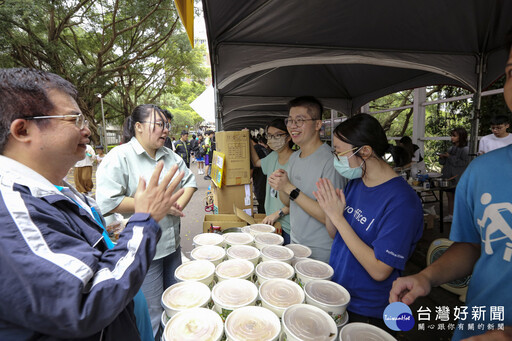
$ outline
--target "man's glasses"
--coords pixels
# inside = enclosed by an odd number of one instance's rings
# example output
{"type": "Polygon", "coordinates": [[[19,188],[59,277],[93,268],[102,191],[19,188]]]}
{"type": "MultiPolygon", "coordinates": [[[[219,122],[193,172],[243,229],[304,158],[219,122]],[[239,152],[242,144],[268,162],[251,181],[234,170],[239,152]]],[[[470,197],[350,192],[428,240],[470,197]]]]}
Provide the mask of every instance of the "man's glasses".
{"type": "Polygon", "coordinates": [[[50,116],[52,115],[46,116],[30,116],[22,117],[22,119],[29,120],[48,119],[52,119],[56,118],[65,120],[70,121],[74,120],[75,126],[81,130],[88,126],[88,120],[86,120],[84,115],[82,114],[78,114],[74,115],[62,115],[50,116]]]}
{"type": "Polygon", "coordinates": [[[289,135],[287,133],[283,133],[273,134],[275,135],[269,134],[267,133],[265,136],[267,140],[271,140],[272,139],[277,140],[281,139],[281,137],[289,135]]]}
{"type": "Polygon", "coordinates": [[[492,131],[496,130],[500,130],[504,128],[506,126],[503,124],[501,125],[491,126],[490,130],[492,131]]]}
{"type": "Polygon", "coordinates": [[[141,123],[147,123],[154,124],[154,125],[162,130],[164,130],[166,127],[170,132],[171,128],[171,123],[167,122],[165,122],[165,123],[161,121],[157,122],[147,121],[141,121],[141,123]]]}
{"type": "Polygon", "coordinates": [[[295,125],[298,127],[302,127],[306,121],[315,121],[318,119],[308,119],[300,118],[300,117],[296,119],[285,118],[284,121],[287,126],[291,126],[295,125]]]}
{"type": "Polygon", "coordinates": [[[332,152],[332,153],[337,159],[339,162],[339,157],[344,155],[358,148],[356,147],[353,148],[348,150],[344,152],[338,152],[335,150],[330,151],[332,152]]]}

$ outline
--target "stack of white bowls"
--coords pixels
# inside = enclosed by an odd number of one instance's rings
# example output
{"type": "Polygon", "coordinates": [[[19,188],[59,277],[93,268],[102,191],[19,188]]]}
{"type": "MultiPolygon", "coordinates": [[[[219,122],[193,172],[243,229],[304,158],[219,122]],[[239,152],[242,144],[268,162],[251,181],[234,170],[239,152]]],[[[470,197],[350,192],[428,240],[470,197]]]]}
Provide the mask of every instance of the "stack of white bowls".
{"type": "MultiPolygon", "coordinates": [[[[348,319],[347,307],[350,301],[350,295],[343,287],[331,281],[334,271],[327,263],[310,259],[311,249],[306,246],[298,244],[282,245],[282,237],[276,234],[273,226],[264,224],[256,224],[245,227],[242,232],[219,234],[204,233],[194,237],[195,248],[191,253],[192,261],[182,265],[176,269],[175,276],[181,283],[171,287],[164,293],[162,301],[165,311],[162,317],[164,323],[169,317],[165,330],[164,337],[170,337],[171,330],[179,335],[181,340],[204,340],[200,334],[207,329],[212,337],[207,340],[217,340],[219,323],[227,340],[289,340],[335,340],[338,336],[339,329],[345,325],[348,319]],[[211,291],[206,304],[197,298],[197,306],[190,303],[176,304],[168,300],[164,302],[165,295],[189,281],[210,286],[211,291]],[[203,319],[207,320],[204,325],[185,312],[205,308],[191,308],[187,306],[209,307],[218,319],[197,313],[203,319]],[[199,331],[191,338],[186,338],[182,332],[190,329],[199,331]]],[[[185,294],[180,294],[181,298],[186,302],[193,301],[185,294]]]]}

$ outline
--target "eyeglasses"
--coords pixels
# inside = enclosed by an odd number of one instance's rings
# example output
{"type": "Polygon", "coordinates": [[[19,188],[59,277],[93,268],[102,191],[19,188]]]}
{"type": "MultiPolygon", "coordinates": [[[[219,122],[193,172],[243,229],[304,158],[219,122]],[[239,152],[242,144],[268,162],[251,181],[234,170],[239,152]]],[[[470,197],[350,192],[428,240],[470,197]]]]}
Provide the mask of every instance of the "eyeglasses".
{"type": "Polygon", "coordinates": [[[502,125],[492,126],[491,126],[490,130],[492,131],[496,130],[500,130],[504,128],[505,126],[503,123],[502,125]]]}
{"type": "Polygon", "coordinates": [[[300,127],[302,127],[303,126],[305,121],[315,121],[318,119],[308,119],[300,118],[300,117],[296,119],[285,118],[284,121],[287,126],[297,125],[295,126],[300,127]]]}
{"type": "Polygon", "coordinates": [[[75,126],[81,130],[88,126],[89,123],[82,114],[78,114],[74,115],[62,115],[50,116],[52,115],[46,116],[26,116],[21,118],[27,120],[49,119],[57,118],[65,120],[70,121],[73,119],[75,120],[75,126]]]}
{"type": "Polygon", "coordinates": [[[266,140],[270,140],[272,139],[277,140],[284,136],[286,136],[289,134],[285,133],[279,133],[277,134],[273,134],[275,135],[270,134],[266,134],[265,137],[268,139],[266,140]]]}
{"type": "Polygon", "coordinates": [[[148,123],[153,124],[162,130],[164,130],[164,128],[167,128],[170,132],[171,128],[171,123],[167,122],[165,122],[165,123],[161,121],[157,122],[147,121],[141,121],[141,123],[148,123]]]}
{"type": "Polygon", "coordinates": [[[339,157],[344,155],[358,148],[356,147],[353,148],[344,152],[338,152],[335,150],[330,151],[332,152],[332,153],[337,159],[339,162],[339,157]]]}

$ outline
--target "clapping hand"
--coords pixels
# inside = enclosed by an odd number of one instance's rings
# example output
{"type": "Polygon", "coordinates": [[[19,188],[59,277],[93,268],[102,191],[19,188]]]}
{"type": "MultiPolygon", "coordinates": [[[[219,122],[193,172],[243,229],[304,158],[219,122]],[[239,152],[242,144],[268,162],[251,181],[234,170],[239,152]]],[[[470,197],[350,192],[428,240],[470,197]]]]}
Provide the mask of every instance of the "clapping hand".
{"type": "Polygon", "coordinates": [[[138,186],[134,198],[135,213],[149,213],[156,221],[160,221],[162,219],[168,214],[172,207],[176,208],[175,204],[177,200],[183,193],[183,189],[174,192],[185,174],[181,171],[171,183],[171,181],[179,168],[176,165],[171,167],[168,173],[163,177],[162,181],[158,183],[163,167],[163,162],[158,162],[152,175],[147,185],[143,177],[140,177],[138,186]]]}

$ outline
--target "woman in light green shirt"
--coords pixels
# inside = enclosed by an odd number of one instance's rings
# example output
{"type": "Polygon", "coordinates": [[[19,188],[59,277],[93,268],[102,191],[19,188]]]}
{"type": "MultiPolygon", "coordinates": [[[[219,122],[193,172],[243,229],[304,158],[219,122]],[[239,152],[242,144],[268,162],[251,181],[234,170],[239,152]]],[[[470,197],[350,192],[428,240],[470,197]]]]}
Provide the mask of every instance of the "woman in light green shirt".
{"type": "MultiPolygon", "coordinates": [[[[278,169],[288,170],[288,161],[293,151],[291,147],[293,143],[285,125],[284,120],[280,118],[272,121],[266,128],[266,132],[267,144],[273,151],[263,159],[259,158],[254,148],[254,142],[251,140],[252,145],[251,150],[251,159],[255,167],[261,167],[262,171],[265,175],[269,175],[278,169]]],[[[262,222],[273,226],[278,220],[281,224],[282,230],[282,235],[284,239],[284,245],[290,244],[290,226],[289,207],[285,206],[279,198],[279,193],[270,187],[268,183],[266,185],[265,208],[267,215],[262,222]]]]}
{"type": "Polygon", "coordinates": [[[113,213],[120,213],[126,218],[134,213],[134,197],[140,177],[149,179],[158,161],[164,161],[162,176],[176,163],[179,167],[179,171],[186,173],[177,189],[184,188],[184,193],[177,203],[159,223],[161,227],[162,234],[157,246],[157,250],[141,289],[147,299],[154,335],[158,330],[162,312],[161,295],[166,288],[175,283],[174,274],[175,269],[181,264],[180,234],[180,222],[181,212],[188,203],[197,187],[194,175],[186,166],[182,158],[164,146],[165,140],[169,132],[172,115],[166,116],[163,110],[155,105],[147,104],[136,107],[125,123],[124,137],[129,139],[126,143],[114,148],[107,154],[98,168],[96,176],[97,180],[97,188],[96,199],[108,223],[113,220],[113,213]]]}

